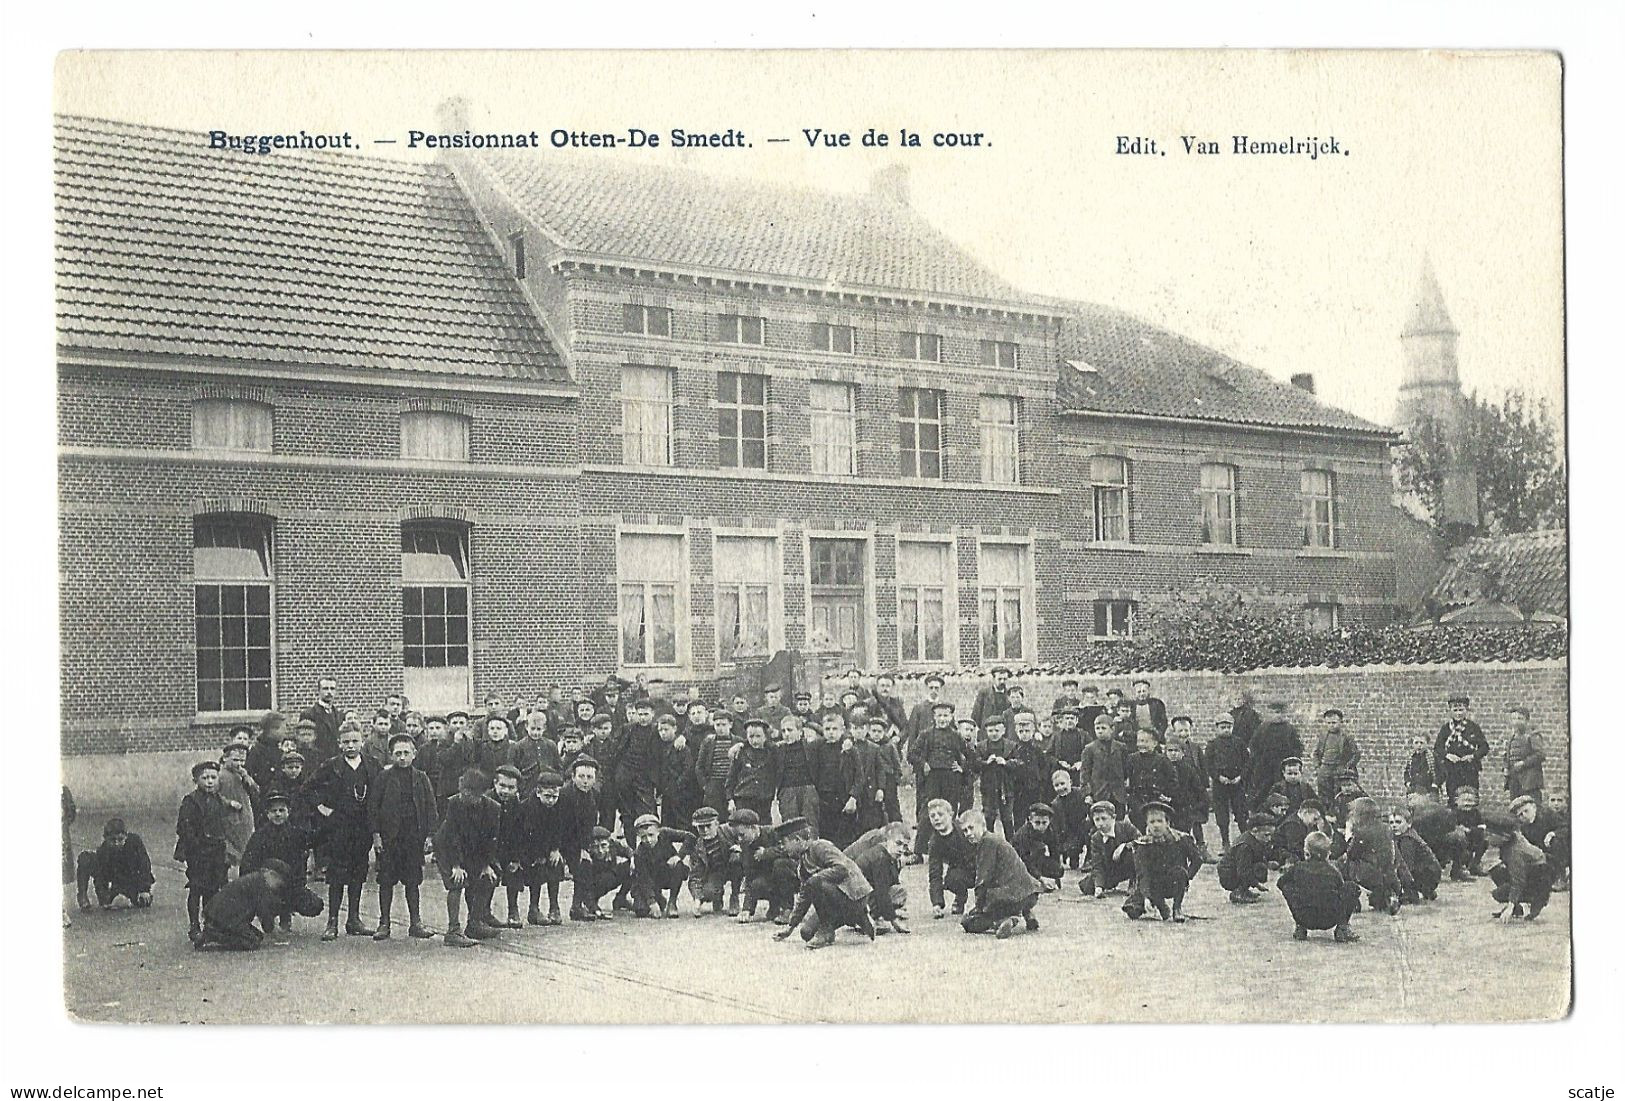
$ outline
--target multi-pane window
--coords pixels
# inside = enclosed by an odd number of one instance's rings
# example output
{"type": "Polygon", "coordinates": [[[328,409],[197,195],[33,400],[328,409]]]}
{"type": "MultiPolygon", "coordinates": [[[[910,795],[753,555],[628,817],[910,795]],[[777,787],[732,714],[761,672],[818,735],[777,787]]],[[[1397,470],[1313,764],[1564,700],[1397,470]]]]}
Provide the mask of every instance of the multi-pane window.
{"type": "Polygon", "coordinates": [[[944,396],[941,391],[903,387],[900,391],[899,425],[901,474],[906,477],[942,478],[942,439],[944,396]]]}
{"type": "Polygon", "coordinates": [[[1135,617],[1135,603],[1129,600],[1115,599],[1095,601],[1093,605],[1094,625],[1094,636],[1098,638],[1125,638],[1132,637],[1135,617]]]}
{"type": "Polygon", "coordinates": [[[897,546],[898,622],[900,657],[903,662],[943,662],[947,655],[948,612],[952,587],[951,543],[900,541],[897,546]]]}
{"type": "Polygon", "coordinates": [[[718,439],[719,466],[765,469],[765,424],[766,420],[765,377],[760,375],[720,372],[717,377],[718,439]]]}
{"type": "Polygon", "coordinates": [[[981,340],[979,344],[979,361],[981,365],[1012,369],[1018,366],[1018,346],[1014,342],[987,340],[981,340]]]}
{"type": "Polygon", "coordinates": [[[761,345],[765,340],[765,319],[759,316],[724,314],[719,317],[719,328],[718,337],[722,342],[761,345]]]}
{"type": "Polygon", "coordinates": [[[1209,463],[1200,467],[1200,489],[1202,540],[1204,544],[1233,545],[1237,544],[1236,499],[1236,468],[1227,464],[1209,463]]]}
{"type": "Polygon", "coordinates": [[[1014,484],[1019,481],[1018,446],[1018,398],[1000,395],[983,395],[980,399],[980,421],[983,483],[1014,484]]]}
{"type": "Polygon", "coordinates": [[[653,306],[627,302],[623,307],[623,331],[651,336],[668,337],[672,336],[672,311],[669,307],[653,306]]]}
{"type": "Polygon", "coordinates": [[[811,552],[810,581],[813,586],[839,587],[854,587],[863,585],[862,543],[856,540],[838,539],[820,539],[812,541],[811,552]]]}
{"type": "Polygon", "coordinates": [[[1301,472],[1301,493],[1303,546],[1315,548],[1332,548],[1335,544],[1335,484],[1333,472],[1323,470],[1309,469],[1301,472]]]}
{"type": "Polygon", "coordinates": [[[198,449],[270,453],[273,448],[273,408],[267,403],[247,399],[207,398],[192,402],[192,447],[198,449]]]}
{"type": "Polygon", "coordinates": [[[1304,626],[1307,631],[1315,633],[1327,633],[1337,630],[1339,625],[1339,609],[1337,604],[1329,602],[1312,602],[1305,606],[1303,617],[1304,626]]]}
{"type": "Polygon", "coordinates": [[[774,645],[773,612],[779,583],[775,539],[760,537],[717,537],[714,556],[717,584],[717,631],[720,662],[731,663],[739,656],[771,654],[774,645]]]}
{"type": "Polygon", "coordinates": [[[620,651],[622,664],[630,666],[667,666],[677,664],[680,580],[682,565],[682,537],[677,535],[627,533],[620,536],[618,570],[620,601],[620,651]]]}
{"type": "Polygon", "coordinates": [[[856,474],[856,428],[855,407],[856,387],[845,383],[814,380],[809,385],[811,463],[812,473],[847,476],[856,474]]]}
{"type": "Polygon", "coordinates": [[[271,528],[267,523],[243,516],[199,517],[194,523],[194,590],[196,649],[196,704],[198,713],[265,711],[273,706],[272,675],[272,593],[271,528]]]}
{"type": "Polygon", "coordinates": [[[1127,460],[1113,456],[1094,456],[1090,462],[1090,477],[1093,501],[1094,521],[1094,540],[1099,541],[1124,542],[1129,541],[1129,489],[1127,460]]]}
{"type": "Polygon", "coordinates": [[[667,368],[628,366],[622,369],[623,449],[624,462],[631,465],[659,466],[670,465],[673,411],[672,398],[672,372],[667,368]]]}
{"type": "Polygon", "coordinates": [[[980,551],[979,571],[981,636],[981,654],[984,659],[1014,660],[1024,658],[1024,621],[1027,604],[1025,593],[1026,588],[1028,547],[1012,544],[982,544],[980,551]]]}
{"type": "Polygon", "coordinates": [[[411,700],[434,706],[467,703],[470,693],[470,581],[467,528],[446,524],[414,523],[401,525],[403,687],[411,700]]]}
{"type": "Polygon", "coordinates": [[[855,331],[853,326],[819,322],[813,324],[813,347],[818,350],[852,355],[856,350],[855,331]]]}
{"type": "Polygon", "coordinates": [[[458,414],[430,411],[402,412],[400,419],[400,449],[403,458],[412,459],[450,461],[467,461],[469,454],[469,418],[458,414]]]}
{"type": "Polygon", "coordinates": [[[941,335],[921,332],[902,332],[900,336],[900,353],[903,358],[932,362],[941,362],[942,340],[941,335]]]}

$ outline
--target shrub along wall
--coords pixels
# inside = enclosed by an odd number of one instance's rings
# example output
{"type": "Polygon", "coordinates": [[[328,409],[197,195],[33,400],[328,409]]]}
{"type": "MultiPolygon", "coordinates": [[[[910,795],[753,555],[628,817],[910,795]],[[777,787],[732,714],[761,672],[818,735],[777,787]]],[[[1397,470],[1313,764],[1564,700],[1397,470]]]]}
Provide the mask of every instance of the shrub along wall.
{"type": "MultiPolygon", "coordinates": [[[[1267,700],[1281,698],[1304,740],[1306,755],[1312,753],[1322,710],[1336,706],[1346,713],[1346,728],[1360,744],[1362,783],[1373,796],[1388,800],[1404,793],[1403,775],[1413,736],[1425,735],[1430,747],[1447,714],[1446,698],[1459,692],[1471,696],[1473,717],[1483,729],[1492,749],[1481,772],[1481,787],[1488,805],[1504,806],[1504,753],[1509,731],[1507,708],[1516,702],[1530,707],[1533,728],[1545,739],[1547,791],[1569,792],[1568,667],[1566,659],[1521,662],[1264,669],[1238,674],[1199,671],[1145,674],[1154,695],[1164,700],[1171,715],[1190,714],[1203,741],[1212,736],[1214,717],[1228,711],[1238,688],[1250,687],[1260,713],[1268,715],[1267,700]]],[[[1035,670],[1017,674],[1014,681],[1025,686],[1028,705],[1046,714],[1066,674],[1035,670]]],[[[945,698],[967,713],[979,689],[990,681],[984,674],[946,674],[945,698]]],[[[1084,685],[1093,684],[1102,690],[1117,686],[1127,693],[1137,674],[1105,675],[1072,674],[1084,685]]],[[[910,705],[923,697],[923,674],[899,677],[899,692],[910,705]]]]}

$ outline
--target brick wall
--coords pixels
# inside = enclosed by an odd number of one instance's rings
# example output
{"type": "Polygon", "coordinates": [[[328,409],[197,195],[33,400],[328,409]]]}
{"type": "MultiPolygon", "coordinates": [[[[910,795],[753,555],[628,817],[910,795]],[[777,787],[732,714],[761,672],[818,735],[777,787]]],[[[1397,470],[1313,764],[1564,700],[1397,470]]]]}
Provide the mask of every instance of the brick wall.
{"type": "MultiPolygon", "coordinates": [[[[1545,773],[1548,791],[1569,791],[1568,664],[1563,660],[1533,662],[1260,670],[1241,675],[1201,672],[1145,674],[1154,695],[1164,700],[1170,715],[1190,714],[1203,741],[1211,735],[1213,717],[1228,711],[1239,688],[1251,688],[1260,713],[1268,715],[1266,700],[1281,698],[1304,740],[1306,752],[1312,753],[1321,711],[1334,706],[1346,712],[1346,728],[1362,746],[1361,776],[1366,790],[1380,799],[1390,799],[1404,792],[1403,775],[1413,737],[1425,734],[1430,748],[1447,715],[1446,698],[1459,692],[1471,696],[1473,715],[1492,746],[1481,773],[1481,788],[1488,804],[1505,806],[1504,751],[1509,732],[1505,710],[1515,702],[1530,707],[1533,728],[1544,736],[1547,758],[1545,773]]],[[[1026,689],[1027,704],[1044,715],[1059,692],[1060,674],[1025,674],[1014,679],[1026,689]]],[[[987,679],[973,674],[948,675],[944,696],[966,713],[987,679]]],[[[1094,677],[1084,674],[1076,678],[1103,691],[1116,686],[1128,694],[1137,675],[1094,677]]],[[[912,677],[901,682],[898,691],[910,705],[924,696],[923,683],[912,677]]]]}

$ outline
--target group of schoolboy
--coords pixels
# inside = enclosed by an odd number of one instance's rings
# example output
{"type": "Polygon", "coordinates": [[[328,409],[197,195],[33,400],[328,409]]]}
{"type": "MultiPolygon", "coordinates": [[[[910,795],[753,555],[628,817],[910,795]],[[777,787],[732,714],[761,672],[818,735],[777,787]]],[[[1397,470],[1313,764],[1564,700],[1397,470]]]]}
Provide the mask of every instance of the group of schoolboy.
{"type": "Polygon", "coordinates": [[[714,707],[612,679],[596,693],[551,691],[534,706],[488,698],[485,716],[417,714],[392,695],[364,728],[357,713],[338,711],[331,678],[291,730],[273,713],[257,732],[239,727],[217,761],[200,762],[178,818],[176,856],[186,864],[192,942],[247,948],[291,930],[291,915],[323,909],[305,884],[313,874],[327,881],[325,941],[346,935],[390,939],[396,886],[403,888],[410,937],[427,938],[418,896],[427,853],[446,887],[446,945],[466,948],[510,928],[562,924],[560,886],[570,879],[572,921],[612,920],[617,912],[676,918],[686,889],[696,912],[772,921],[822,948],[845,926],[867,935],[909,931],[901,866],[926,862],[932,915],[954,914],[966,930],[1008,936],[1038,927],[1033,906],[1073,868],[1087,897],[1123,890],[1125,915],[1182,922],[1185,891],[1204,863],[1213,863],[1232,903],[1255,902],[1274,870],[1300,939],[1317,928],[1354,941],[1348,918],[1366,903],[1380,911],[1435,897],[1446,865],[1453,879],[1473,879],[1493,846],[1500,919],[1537,915],[1567,870],[1568,820],[1560,799],[1541,802],[1543,749],[1520,708],[1507,749],[1510,814],[1479,814],[1476,770],[1489,745],[1459,697],[1433,746],[1409,763],[1405,802],[1383,815],[1359,784],[1359,748],[1337,709],[1327,709],[1312,755],[1276,700],[1263,718],[1244,692],[1204,742],[1142,682],[1103,693],[1069,679],[1043,716],[1001,667],[963,716],[944,698],[942,677],[925,678],[926,698],[907,708],[890,677],[850,673],[837,703],[767,685],[757,707],[740,694],[714,707]],[[374,855],[381,916],[376,929],[361,921],[359,897],[374,855]],[[914,829],[905,824],[898,791],[912,773],[914,829]],[[1210,853],[1204,825],[1214,815],[1221,851],[1210,853]]]}

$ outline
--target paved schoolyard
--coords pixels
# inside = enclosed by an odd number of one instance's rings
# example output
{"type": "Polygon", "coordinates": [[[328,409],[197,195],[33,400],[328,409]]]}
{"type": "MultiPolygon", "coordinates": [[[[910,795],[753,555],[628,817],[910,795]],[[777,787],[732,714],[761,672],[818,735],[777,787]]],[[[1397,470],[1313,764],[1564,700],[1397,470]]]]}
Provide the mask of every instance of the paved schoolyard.
{"type": "MultiPolygon", "coordinates": [[[[1388,915],[1361,914],[1353,924],[1363,941],[1344,946],[1317,932],[1308,943],[1293,942],[1286,906],[1272,890],[1257,906],[1232,906],[1207,867],[1194,883],[1186,909],[1197,919],[1181,926],[1124,918],[1119,895],[1098,902],[1082,898],[1069,871],[1062,892],[1040,898],[1041,931],[1004,942],[962,933],[951,919],[931,919],[922,866],[905,869],[915,932],[869,942],[847,930],[824,952],[771,940],[772,924],[739,925],[725,918],[641,920],[625,915],[610,923],[505,931],[499,942],[460,951],[406,938],[400,925],[389,943],[346,937],[326,945],[318,940],[325,919],[297,919],[292,945],[250,953],[194,952],[185,937],[184,876],[168,857],[173,824],[145,814],[132,821],[155,856],[157,904],[149,911],[74,912],[74,925],[64,931],[67,1009],[80,1020],[165,1023],[420,1022],[795,1022],[1410,1021],[1548,1019],[1567,1012],[1570,979],[1569,894],[1558,894],[1537,923],[1491,923],[1488,880],[1443,886],[1440,901],[1388,915]]],[[[443,895],[431,868],[424,889],[426,924],[443,927],[443,895]]],[[[376,919],[375,886],[368,884],[368,920],[376,919]]]]}

